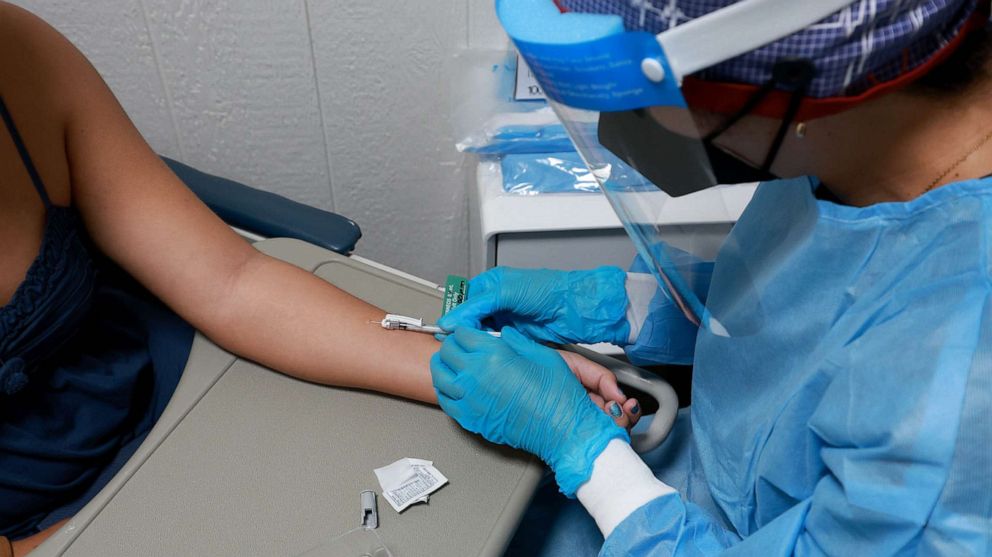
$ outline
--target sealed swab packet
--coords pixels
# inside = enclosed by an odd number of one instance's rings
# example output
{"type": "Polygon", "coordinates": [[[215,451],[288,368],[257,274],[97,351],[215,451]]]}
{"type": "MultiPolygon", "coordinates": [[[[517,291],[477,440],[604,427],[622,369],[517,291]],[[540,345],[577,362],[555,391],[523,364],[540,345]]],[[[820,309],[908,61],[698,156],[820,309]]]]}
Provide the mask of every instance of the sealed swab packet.
{"type": "Polygon", "coordinates": [[[374,471],[382,489],[382,495],[397,512],[401,512],[413,504],[419,502],[427,502],[430,494],[436,491],[449,481],[434,465],[432,461],[410,458],[404,458],[374,471]]]}

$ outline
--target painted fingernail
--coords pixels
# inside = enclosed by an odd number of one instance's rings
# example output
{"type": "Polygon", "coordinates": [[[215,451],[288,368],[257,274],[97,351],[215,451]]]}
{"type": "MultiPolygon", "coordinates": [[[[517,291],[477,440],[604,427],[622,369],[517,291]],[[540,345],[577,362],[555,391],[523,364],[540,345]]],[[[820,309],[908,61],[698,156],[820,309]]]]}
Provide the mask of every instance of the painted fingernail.
{"type": "Polygon", "coordinates": [[[634,403],[636,404],[631,408],[630,412],[633,414],[637,414],[640,412],[640,408],[638,403],[634,403]]]}
{"type": "Polygon", "coordinates": [[[609,408],[609,414],[615,418],[618,418],[622,416],[622,410],[619,404],[614,401],[610,403],[609,408]]]}

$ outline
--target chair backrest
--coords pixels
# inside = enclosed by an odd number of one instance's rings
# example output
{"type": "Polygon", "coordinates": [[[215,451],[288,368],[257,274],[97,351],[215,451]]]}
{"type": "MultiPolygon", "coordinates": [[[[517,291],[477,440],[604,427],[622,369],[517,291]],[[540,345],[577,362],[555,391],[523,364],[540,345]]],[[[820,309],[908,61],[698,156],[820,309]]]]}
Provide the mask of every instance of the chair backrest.
{"type": "Polygon", "coordinates": [[[162,156],[163,161],[205,204],[226,222],[232,226],[263,237],[286,237],[302,240],[344,255],[351,253],[361,236],[360,227],[353,221],[340,215],[293,201],[279,195],[247,186],[232,180],[208,174],[182,163],[162,156]]]}

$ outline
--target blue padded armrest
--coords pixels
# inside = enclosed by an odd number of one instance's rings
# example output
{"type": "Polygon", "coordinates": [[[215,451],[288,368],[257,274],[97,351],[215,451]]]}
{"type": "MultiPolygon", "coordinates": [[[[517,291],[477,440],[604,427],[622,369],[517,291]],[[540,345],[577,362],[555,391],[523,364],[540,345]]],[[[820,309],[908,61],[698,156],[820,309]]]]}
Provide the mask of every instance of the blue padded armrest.
{"type": "Polygon", "coordinates": [[[231,180],[207,174],[177,161],[162,156],[163,161],[206,205],[231,226],[266,237],[288,237],[305,241],[345,255],[351,252],[361,236],[361,230],[355,222],[340,215],[296,202],[275,194],[256,189],[231,180]]]}

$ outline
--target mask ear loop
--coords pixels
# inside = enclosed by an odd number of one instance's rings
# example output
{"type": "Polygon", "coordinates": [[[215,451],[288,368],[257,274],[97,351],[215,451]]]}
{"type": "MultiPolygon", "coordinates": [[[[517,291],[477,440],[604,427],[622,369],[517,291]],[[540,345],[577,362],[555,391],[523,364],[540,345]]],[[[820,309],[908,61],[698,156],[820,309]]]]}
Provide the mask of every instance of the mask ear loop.
{"type": "Polygon", "coordinates": [[[777,82],[774,72],[773,76],[748,98],[747,102],[737,111],[731,115],[721,124],[703,138],[704,143],[711,143],[718,137],[724,133],[745,116],[754,110],[758,105],[773,89],[777,82]]]}
{"type": "Polygon", "coordinates": [[[762,171],[769,172],[771,167],[775,160],[783,142],[786,134],[797,114],[801,103],[806,94],[815,74],[815,69],[811,62],[806,60],[778,62],[773,70],[773,79],[785,86],[789,86],[792,90],[788,106],[761,168],[762,171]]]}
{"type": "Polygon", "coordinates": [[[815,68],[809,60],[786,60],[776,63],[773,69],[771,78],[763,84],[747,101],[741,108],[730,116],[720,125],[703,138],[704,143],[711,144],[717,138],[754,110],[778,84],[787,87],[793,91],[788,106],[760,170],[768,173],[777,155],[788,129],[795,118],[801,103],[815,74],[815,68]]]}

